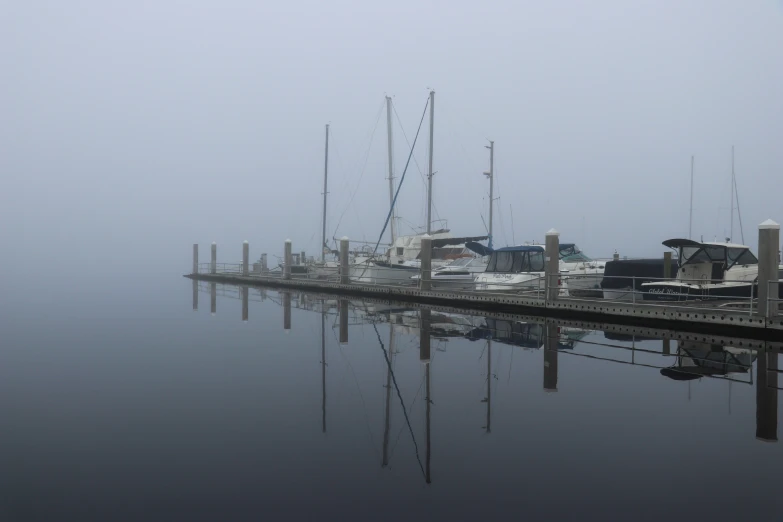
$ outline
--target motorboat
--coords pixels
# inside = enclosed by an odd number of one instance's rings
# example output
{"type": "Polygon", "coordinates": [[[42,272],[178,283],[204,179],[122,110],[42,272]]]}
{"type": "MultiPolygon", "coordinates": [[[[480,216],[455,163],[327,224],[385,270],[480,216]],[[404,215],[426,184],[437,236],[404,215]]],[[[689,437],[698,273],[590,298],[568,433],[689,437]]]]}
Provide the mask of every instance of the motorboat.
{"type": "MultiPolygon", "coordinates": [[[[431,283],[432,288],[457,290],[458,289],[473,289],[475,285],[474,280],[477,274],[484,272],[488,266],[489,256],[482,256],[480,257],[462,257],[454,260],[450,263],[432,270],[431,283]]],[[[417,274],[411,278],[416,284],[421,279],[421,275],[417,274]]]]}
{"type": "Polygon", "coordinates": [[[605,261],[593,260],[585,255],[575,243],[561,243],[559,249],[560,271],[563,275],[563,285],[571,297],[603,297],[603,292],[601,288],[605,267],[605,261]]]}
{"type": "MultiPolygon", "coordinates": [[[[607,261],[600,286],[605,300],[622,301],[630,301],[634,299],[634,292],[642,292],[641,284],[663,279],[664,275],[664,258],[643,258],[641,259],[627,259],[607,261]]],[[[670,274],[676,274],[678,269],[677,259],[671,259],[670,264],[670,274]]]]}
{"type": "Polygon", "coordinates": [[[748,246],[725,242],[699,242],[688,239],[671,239],[663,242],[664,246],[677,250],[678,254],[678,268],[675,279],[650,282],[641,285],[643,300],[652,301],[678,301],[712,299],[750,299],[753,295],[757,295],[758,261],[748,246]]]}
{"type": "MultiPolygon", "coordinates": [[[[544,247],[539,245],[523,245],[497,249],[492,252],[485,272],[477,274],[475,278],[475,290],[483,291],[542,294],[546,288],[545,275],[544,247]]],[[[558,285],[561,285],[561,281],[558,277],[558,285]]]]}

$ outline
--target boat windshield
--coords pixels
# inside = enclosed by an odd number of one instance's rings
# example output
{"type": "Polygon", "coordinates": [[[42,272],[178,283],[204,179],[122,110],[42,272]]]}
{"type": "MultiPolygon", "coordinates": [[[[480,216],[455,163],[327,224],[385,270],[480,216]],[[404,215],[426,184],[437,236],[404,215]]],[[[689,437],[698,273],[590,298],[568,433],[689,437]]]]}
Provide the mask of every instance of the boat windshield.
{"type": "Polygon", "coordinates": [[[561,260],[567,262],[572,262],[591,261],[591,259],[582,253],[578,246],[574,245],[570,245],[566,247],[561,247],[559,254],[561,260]]]}
{"type": "Polygon", "coordinates": [[[499,251],[492,254],[486,272],[540,272],[544,271],[544,253],[540,251],[530,252],[507,252],[499,251]]]}
{"type": "Polygon", "coordinates": [[[460,266],[468,266],[472,260],[474,258],[467,257],[466,258],[462,258],[456,259],[449,264],[449,266],[457,267],[460,266]]]}
{"type": "Polygon", "coordinates": [[[749,249],[739,248],[729,248],[728,253],[729,267],[736,265],[753,265],[758,264],[757,258],[751,253],[749,249]]]}
{"type": "Polygon", "coordinates": [[[718,246],[684,246],[681,250],[681,254],[682,264],[693,263],[723,262],[726,258],[726,248],[718,246]]]}

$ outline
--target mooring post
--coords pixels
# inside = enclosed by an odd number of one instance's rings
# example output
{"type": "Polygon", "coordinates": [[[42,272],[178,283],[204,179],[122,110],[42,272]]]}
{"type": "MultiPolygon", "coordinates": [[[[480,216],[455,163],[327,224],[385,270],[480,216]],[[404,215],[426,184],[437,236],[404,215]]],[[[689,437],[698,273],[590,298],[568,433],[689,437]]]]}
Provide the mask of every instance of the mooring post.
{"type": "Polygon", "coordinates": [[[216,283],[212,282],[210,285],[210,312],[213,317],[216,313],[216,303],[217,299],[216,288],[216,283]]]}
{"type": "Polygon", "coordinates": [[[243,255],[242,276],[248,276],[249,272],[249,244],[246,239],[243,243],[243,255]]]}
{"type": "Polygon", "coordinates": [[[348,258],[349,240],[347,236],[343,236],[340,240],[340,284],[349,284],[349,271],[348,258]]]}
{"type": "Polygon", "coordinates": [[[343,299],[339,301],[339,343],[344,345],[348,343],[348,301],[343,299]]]}
{"type": "Polygon", "coordinates": [[[420,270],[421,271],[420,278],[420,290],[431,290],[431,270],[432,248],[432,238],[427,234],[421,237],[420,250],[420,259],[421,263],[420,270]]]}
{"type": "Polygon", "coordinates": [[[261,269],[262,273],[264,273],[268,272],[267,256],[266,252],[261,255],[261,269]]]}
{"type": "Polygon", "coordinates": [[[769,442],[777,442],[778,380],[778,348],[769,345],[757,353],[756,405],[756,436],[758,440],[769,442]]]}
{"type": "Polygon", "coordinates": [[[291,328],[291,292],[283,292],[283,298],[284,320],[284,329],[287,333],[291,328]]]}
{"type": "Polygon", "coordinates": [[[216,274],[217,256],[217,251],[216,242],[212,242],[211,247],[211,252],[210,273],[212,274],[216,274]]]}
{"type": "Polygon", "coordinates": [[[546,392],[556,392],[558,383],[558,359],[559,337],[559,329],[556,324],[546,324],[546,343],[544,349],[544,378],[543,387],[546,392]]]}
{"type": "Polygon", "coordinates": [[[304,251],[303,250],[300,254],[300,264],[305,265],[306,263],[306,256],[304,251]]]}
{"type": "Polygon", "coordinates": [[[249,312],[249,286],[242,286],[242,321],[247,323],[249,312]]]}
{"type": "Polygon", "coordinates": [[[559,292],[559,285],[558,281],[559,277],[559,232],[553,228],[546,233],[545,242],[545,277],[546,275],[545,288],[547,289],[546,296],[547,302],[557,299],[559,292]]]}
{"type": "Polygon", "coordinates": [[[613,259],[614,261],[618,261],[620,260],[620,256],[618,252],[616,250],[613,255],[613,259]]]}
{"type": "Polygon", "coordinates": [[[759,250],[758,263],[758,304],[757,309],[759,314],[768,318],[778,316],[778,302],[771,299],[777,299],[779,294],[778,285],[770,283],[778,281],[778,254],[780,239],[780,225],[772,220],[767,220],[759,225],[758,246],[759,250]]]}
{"type": "Polygon", "coordinates": [[[672,251],[666,251],[663,255],[663,275],[664,279],[671,279],[672,277],[671,267],[672,255],[672,251]]]}
{"type": "Polygon", "coordinates": [[[283,280],[291,280],[292,251],[292,244],[290,239],[286,239],[284,245],[284,261],[283,280]]]}
{"type": "Polygon", "coordinates": [[[197,275],[198,271],[198,244],[193,244],[193,262],[192,273],[197,275]]]}
{"type": "Polygon", "coordinates": [[[670,339],[666,338],[662,340],[662,353],[665,355],[670,355],[671,351],[670,348],[670,339]]]}

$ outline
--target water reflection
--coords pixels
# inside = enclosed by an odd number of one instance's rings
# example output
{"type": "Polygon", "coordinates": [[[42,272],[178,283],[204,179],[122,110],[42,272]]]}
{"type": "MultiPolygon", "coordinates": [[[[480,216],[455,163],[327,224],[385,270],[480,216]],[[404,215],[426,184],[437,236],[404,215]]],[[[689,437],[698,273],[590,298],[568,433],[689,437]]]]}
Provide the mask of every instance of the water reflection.
{"type": "MultiPolygon", "coordinates": [[[[464,396],[473,383],[465,380],[467,360],[480,359],[481,393],[474,404],[481,403],[481,424],[475,423],[489,436],[510,429],[510,419],[497,416],[498,412],[509,411],[508,403],[522,399],[498,392],[498,387],[508,386],[513,376],[530,374],[513,369],[515,364],[529,367],[530,359],[514,363],[515,352],[542,358],[536,367],[538,391],[559,392],[536,407],[559,409],[564,390],[578,395],[589,379],[619,379],[626,383],[628,393],[663,393],[675,386],[686,387],[689,401],[698,382],[710,382],[716,385],[698,388],[700,394],[718,398],[723,385],[731,403],[732,386],[755,387],[755,436],[761,441],[777,441],[778,379],[778,343],[607,325],[508,315],[483,316],[463,314],[451,309],[419,308],[407,304],[340,298],[334,296],[225,287],[211,283],[201,289],[211,294],[212,313],[216,312],[215,295],[242,300],[242,320],[248,320],[248,302],[269,300],[283,308],[285,330],[292,329],[292,310],[311,313],[319,323],[321,433],[327,433],[327,408],[340,410],[341,384],[329,376],[328,354],[335,349],[352,373],[364,405],[369,410],[359,383],[370,379],[360,374],[363,368],[378,368],[368,361],[381,362],[383,372],[372,378],[379,391],[377,428],[383,434],[375,442],[381,469],[391,467],[395,446],[406,440],[425,483],[448,479],[431,471],[444,463],[433,461],[433,445],[455,436],[441,427],[455,425],[455,411],[436,406],[464,396]],[[417,347],[420,373],[410,364],[411,346],[417,347]],[[438,392],[434,390],[433,372],[437,373],[438,392]]],[[[297,316],[297,328],[305,328],[307,315],[297,316]]],[[[687,421],[687,417],[672,417],[673,426],[687,421]]],[[[607,401],[617,400],[621,409],[623,397],[603,398],[607,401]]],[[[700,413],[688,410],[689,416],[700,413]]]]}

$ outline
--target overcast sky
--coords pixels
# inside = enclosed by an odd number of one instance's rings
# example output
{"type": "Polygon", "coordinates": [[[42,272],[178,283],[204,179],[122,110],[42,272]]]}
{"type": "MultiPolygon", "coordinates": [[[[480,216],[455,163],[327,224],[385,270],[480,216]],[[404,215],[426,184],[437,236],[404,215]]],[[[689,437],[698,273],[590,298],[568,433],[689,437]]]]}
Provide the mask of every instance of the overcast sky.
{"type": "MultiPolygon", "coordinates": [[[[690,160],[695,154],[694,237],[727,236],[730,226],[731,146],[735,145],[737,182],[746,243],[756,248],[756,225],[768,217],[783,222],[783,3],[779,0],[534,2],[416,1],[133,1],[123,2],[87,1],[5,1],[0,9],[0,141],[0,216],[5,254],[38,268],[54,259],[70,267],[174,260],[189,271],[190,243],[199,242],[205,259],[210,241],[218,241],[221,261],[238,261],[243,239],[249,239],[254,259],[263,251],[279,254],[288,236],[297,250],[317,251],[319,242],[325,123],[331,123],[329,235],[376,240],[388,212],[384,95],[392,95],[401,123],[394,121],[396,173],[401,174],[408,151],[402,131],[412,140],[430,88],[435,89],[434,203],[438,213],[455,235],[484,234],[488,199],[486,138],[496,143],[496,244],[539,240],[551,226],[561,231],[561,241],[577,241],[588,255],[659,255],[662,240],[688,234],[690,160]]],[[[427,121],[398,201],[405,233],[424,224],[427,121]]],[[[733,239],[741,240],[737,221],[733,239]]]]}

